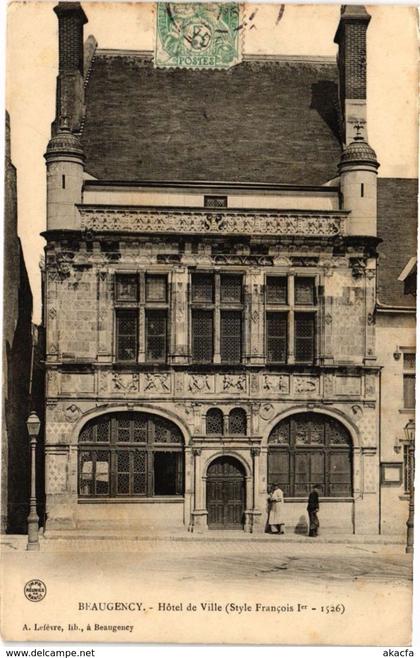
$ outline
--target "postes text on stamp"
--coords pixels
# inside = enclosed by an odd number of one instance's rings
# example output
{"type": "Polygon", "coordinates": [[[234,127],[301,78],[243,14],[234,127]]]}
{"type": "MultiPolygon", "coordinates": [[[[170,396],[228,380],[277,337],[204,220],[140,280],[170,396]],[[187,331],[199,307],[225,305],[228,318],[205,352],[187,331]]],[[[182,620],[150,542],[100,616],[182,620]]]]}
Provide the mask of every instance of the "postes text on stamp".
{"type": "Polygon", "coordinates": [[[241,61],[241,42],[240,5],[236,3],[173,3],[157,2],[156,15],[157,13],[154,63],[157,68],[227,69],[241,61]]]}

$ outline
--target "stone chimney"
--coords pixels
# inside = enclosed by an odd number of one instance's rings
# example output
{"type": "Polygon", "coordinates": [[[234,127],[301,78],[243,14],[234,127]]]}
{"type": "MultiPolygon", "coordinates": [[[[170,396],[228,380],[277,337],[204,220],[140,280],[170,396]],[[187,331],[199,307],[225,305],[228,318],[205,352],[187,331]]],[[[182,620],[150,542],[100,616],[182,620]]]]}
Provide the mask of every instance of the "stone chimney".
{"type": "Polygon", "coordinates": [[[367,29],[371,18],[363,5],[342,5],[339,25],[334,40],[339,45],[338,54],[339,84],[340,98],[344,129],[345,144],[349,145],[357,134],[367,141],[366,112],[366,76],[367,60],[366,37],[367,29]]]}
{"type": "Polygon", "coordinates": [[[76,132],[80,130],[85,111],[84,92],[84,60],[83,37],[83,27],[87,20],[86,16],[79,2],[59,2],[54,10],[58,18],[59,28],[59,74],[57,80],[56,113],[56,119],[53,125],[53,135],[56,131],[62,117],[66,117],[71,131],[76,132]]]}

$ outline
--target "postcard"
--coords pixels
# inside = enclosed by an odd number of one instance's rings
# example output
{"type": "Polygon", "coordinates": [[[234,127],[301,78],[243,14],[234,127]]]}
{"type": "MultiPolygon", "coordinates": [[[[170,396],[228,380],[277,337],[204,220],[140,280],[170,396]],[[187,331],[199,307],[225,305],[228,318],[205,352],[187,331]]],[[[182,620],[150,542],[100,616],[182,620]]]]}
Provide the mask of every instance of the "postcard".
{"type": "Polygon", "coordinates": [[[8,7],[5,179],[2,484],[2,638],[14,642],[142,643],[407,646],[411,643],[414,530],[415,372],[418,134],[417,14],[415,7],[403,6],[35,1],[12,1],[8,7]]]}

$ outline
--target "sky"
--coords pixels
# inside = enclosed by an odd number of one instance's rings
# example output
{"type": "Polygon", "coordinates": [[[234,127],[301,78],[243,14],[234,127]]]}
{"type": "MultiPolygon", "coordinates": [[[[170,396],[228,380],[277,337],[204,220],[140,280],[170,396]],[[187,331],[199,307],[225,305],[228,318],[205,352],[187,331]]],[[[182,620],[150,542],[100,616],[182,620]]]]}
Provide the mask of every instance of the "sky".
{"type": "MultiPolygon", "coordinates": [[[[55,108],[55,85],[58,63],[58,42],[57,19],[53,11],[56,2],[17,0],[9,4],[7,15],[6,87],[6,105],[11,117],[12,143],[12,159],[17,169],[18,181],[18,227],[34,298],[34,322],[40,321],[41,293],[39,264],[45,242],[40,234],[45,228],[45,165],[43,157],[48,141],[55,108]]],[[[385,177],[413,177],[417,175],[417,59],[416,8],[400,6],[367,6],[372,18],[368,32],[368,136],[381,164],[379,175],[385,177]]],[[[278,23],[279,5],[250,4],[245,6],[246,17],[254,16],[244,33],[243,48],[245,53],[336,56],[336,46],[333,41],[339,18],[339,5],[286,5],[282,18],[278,23]]],[[[85,38],[92,33],[102,48],[152,50],[154,42],[154,8],[152,4],[139,2],[81,2],[89,21],[85,28],[85,38]]]]}

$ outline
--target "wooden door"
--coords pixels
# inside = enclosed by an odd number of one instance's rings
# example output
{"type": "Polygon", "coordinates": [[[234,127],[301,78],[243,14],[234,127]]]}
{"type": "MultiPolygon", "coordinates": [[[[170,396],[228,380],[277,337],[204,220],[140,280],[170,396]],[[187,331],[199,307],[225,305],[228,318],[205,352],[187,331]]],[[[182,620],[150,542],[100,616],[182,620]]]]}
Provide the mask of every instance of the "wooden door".
{"type": "Polygon", "coordinates": [[[208,526],[211,528],[237,528],[242,527],[245,507],[245,475],[244,470],[239,461],[232,457],[220,457],[213,461],[208,468],[207,477],[207,496],[208,526]]]}

